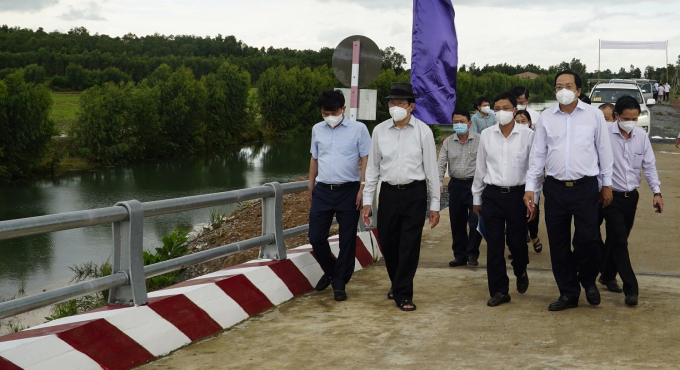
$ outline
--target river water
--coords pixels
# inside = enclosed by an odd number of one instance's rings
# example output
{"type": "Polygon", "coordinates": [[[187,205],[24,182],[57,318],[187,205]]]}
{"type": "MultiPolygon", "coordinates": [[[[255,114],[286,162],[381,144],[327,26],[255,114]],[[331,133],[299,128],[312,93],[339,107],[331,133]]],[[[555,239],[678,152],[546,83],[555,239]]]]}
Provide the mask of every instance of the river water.
{"type": "MultiPolygon", "coordinates": [[[[300,138],[271,144],[262,144],[246,147],[237,152],[198,159],[179,159],[161,162],[148,162],[135,165],[68,174],[55,179],[0,185],[0,220],[14,219],[111,206],[120,201],[136,199],[142,202],[217,192],[258,186],[271,181],[287,182],[307,174],[309,163],[309,137],[300,138]]],[[[100,263],[110,258],[112,251],[111,224],[64,231],[9,240],[0,241],[0,297],[7,298],[17,295],[20,288],[29,294],[66,285],[73,275],[68,267],[90,261],[100,263]]],[[[162,245],[161,238],[179,227],[189,231],[195,225],[210,222],[210,208],[174,214],[147,218],[144,225],[144,247],[149,250],[162,245]]],[[[216,208],[227,215],[236,205],[216,208]]]]}

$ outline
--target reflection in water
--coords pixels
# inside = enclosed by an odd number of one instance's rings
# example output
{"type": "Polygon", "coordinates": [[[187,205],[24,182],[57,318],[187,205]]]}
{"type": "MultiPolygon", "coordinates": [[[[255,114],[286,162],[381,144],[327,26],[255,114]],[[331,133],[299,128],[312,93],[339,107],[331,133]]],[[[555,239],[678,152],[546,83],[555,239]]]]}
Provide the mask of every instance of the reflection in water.
{"type": "MultiPolygon", "coordinates": [[[[187,158],[161,162],[148,162],[125,167],[111,168],[65,175],[56,179],[0,185],[0,220],[6,220],[111,206],[120,201],[136,199],[142,202],[218,192],[257,186],[273,181],[286,182],[307,174],[309,162],[309,137],[300,137],[286,142],[253,145],[233,152],[199,158],[187,158]]],[[[0,241],[0,297],[16,296],[19,285],[25,284],[28,294],[65,285],[72,276],[69,266],[89,261],[102,262],[111,257],[111,225],[101,225],[94,227],[70,230],[4,241],[0,241]]],[[[176,228],[190,229],[195,225],[209,222],[210,208],[144,219],[144,242],[146,250],[161,246],[161,238],[176,228]]],[[[229,213],[235,205],[216,207],[221,213],[229,213]]]]}

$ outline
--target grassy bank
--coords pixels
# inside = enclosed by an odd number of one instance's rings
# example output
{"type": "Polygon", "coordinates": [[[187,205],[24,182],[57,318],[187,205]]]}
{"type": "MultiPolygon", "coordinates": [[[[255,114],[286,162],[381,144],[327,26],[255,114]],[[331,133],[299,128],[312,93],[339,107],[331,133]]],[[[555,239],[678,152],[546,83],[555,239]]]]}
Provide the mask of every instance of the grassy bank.
{"type": "Polygon", "coordinates": [[[60,134],[67,134],[72,125],[76,119],[77,112],[80,96],[79,92],[68,93],[52,92],[53,106],[49,117],[56,122],[56,127],[60,134]]]}

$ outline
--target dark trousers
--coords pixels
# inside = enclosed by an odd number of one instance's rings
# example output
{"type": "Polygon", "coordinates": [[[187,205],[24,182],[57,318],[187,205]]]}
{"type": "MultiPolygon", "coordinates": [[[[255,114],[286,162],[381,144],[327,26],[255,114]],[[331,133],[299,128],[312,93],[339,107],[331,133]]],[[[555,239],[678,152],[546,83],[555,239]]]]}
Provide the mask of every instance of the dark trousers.
{"type": "Polygon", "coordinates": [[[531,239],[536,239],[538,236],[539,218],[540,214],[540,210],[539,203],[535,203],[536,213],[536,217],[531,221],[527,223],[529,235],[531,239]]]}
{"type": "Polygon", "coordinates": [[[550,247],[550,253],[553,273],[561,295],[570,298],[579,298],[581,288],[579,283],[585,288],[593,286],[600,268],[600,252],[598,240],[598,228],[599,196],[597,179],[592,178],[587,181],[569,187],[548,177],[544,184],[545,201],[544,206],[545,218],[550,247]],[[571,230],[572,217],[576,226],[572,242],[571,230]]]}
{"type": "Polygon", "coordinates": [[[478,217],[473,211],[473,199],[471,191],[472,182],[468,183],[455,182],[452,180],[448,183],[450,218],[450,223],[452,235],[452,246],[453,254],[456,259],[465,260],[471,257],[477,259],[479,256],[479,248],[482,238],[477,230],[478,222],[478,217]]]}
{"type": "Polygon", "coordinates": [[[513,258],[511,263],[515,276],[519,277],[523,275],[529,262],[528,257],[528,247],[525,239],[527,226],[526,209],[523,200],[524,190],[520,189],[509,193],[502,193],[498,188],[487,186],[482,193],[482,209],[481,214],[486,232],[487,250],[487,271],[490,297],[497,293],[508,294],[509,290],[509,281],[506,270],[506,264],[504,255],[506,242],[513,258]]]}
{"type": "Polygon", "coordinates": [[[344,290],[346,285],[350,280],[355,268],[355,264],[357,229],[360,213],[356,208],[356,197],[360,187],[359,181],[351,185],[335,190],[318,185],[314,187],[312,194],[312,201],[309,218],[309,239],[316,258],[325,274],[332,277],[332,286],[334,290],[344,290]],[[328,240],[330,226],[335,215],[339,226],[339,253],[337,259],[332,254],[328,240]]]}
{"type": "Polygon", "coordinates": [[[628,193],[629,197],[624,197],[623,194],[615,193],[611,204],[603,210],[605,221],[606,234],[605,249],[605,261],[611,261],[604,264],[602,274],[603,280],[613,280],[616,276],[617,270],[623,282],[623,290],[626,295],[633,294],[638,294],[638,283],[630,261],[628,250],[628,237],[632,229],[635,217],[639,196],[638,191],[631,192],[633,193],[628,193]]]}
{"type": "Polygon", "coordinates": [[[600,206],[598,217],[598,228],[599,238],[598,242],[600,246],[600,254],[601,262],[600,273],[603,274],[606,270],[610,276],[612,276],[611,280],[614,280],[616,276],[616,267],[612,258],[607,258],[607,252],[605,244],[604,239],[601,232],[601,227],[604,221],[604,211],[600,206]]]}
{"type": "Polygon", "coordinates": [[[422,181],[413,186],[400,190],[385,183],[382,184],[379,197],[378,218],[377,225],[381,248],[389,277],[391,281],[395,301],[400,302],[406,299],[411,300],[413,296],[413,281],[417,268],[419,260],[422,233],[425,221],[423,216],[427,210],[427,195],[426,182],[422,181]]]}

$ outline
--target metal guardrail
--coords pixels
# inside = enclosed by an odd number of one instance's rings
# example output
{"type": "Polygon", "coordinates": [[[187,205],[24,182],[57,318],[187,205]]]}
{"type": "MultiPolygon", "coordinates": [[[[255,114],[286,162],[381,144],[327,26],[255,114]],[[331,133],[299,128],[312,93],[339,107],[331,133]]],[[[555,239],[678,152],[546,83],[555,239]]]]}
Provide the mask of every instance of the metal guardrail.
{"type": "Polygon", "coordinates": [[[274,182],[253,188],[142,203],[136,200],[121,202],[111,207],[34,217],[0,222],[0,240],[97,225],[111,223],[113,236],[113,259],[111,275],[67,286],[51,291],[0,303],[0,319],[12,316],[52,304],[110,289],[109,304],[131,305],[138,306],[148,303],[145,279],[254,248],[260,247],[260,258],[281,260],[286,258],[285,239],[306,233],[310,226],[305,225],[286,230],[282,230],[282,198],[284,194],[296,193],[308,190],[308,181],[281,184],[274,182]],[[150,265],[143,266],[143,218],[247,201],[262,199],[262,236],[150,265]]]}

